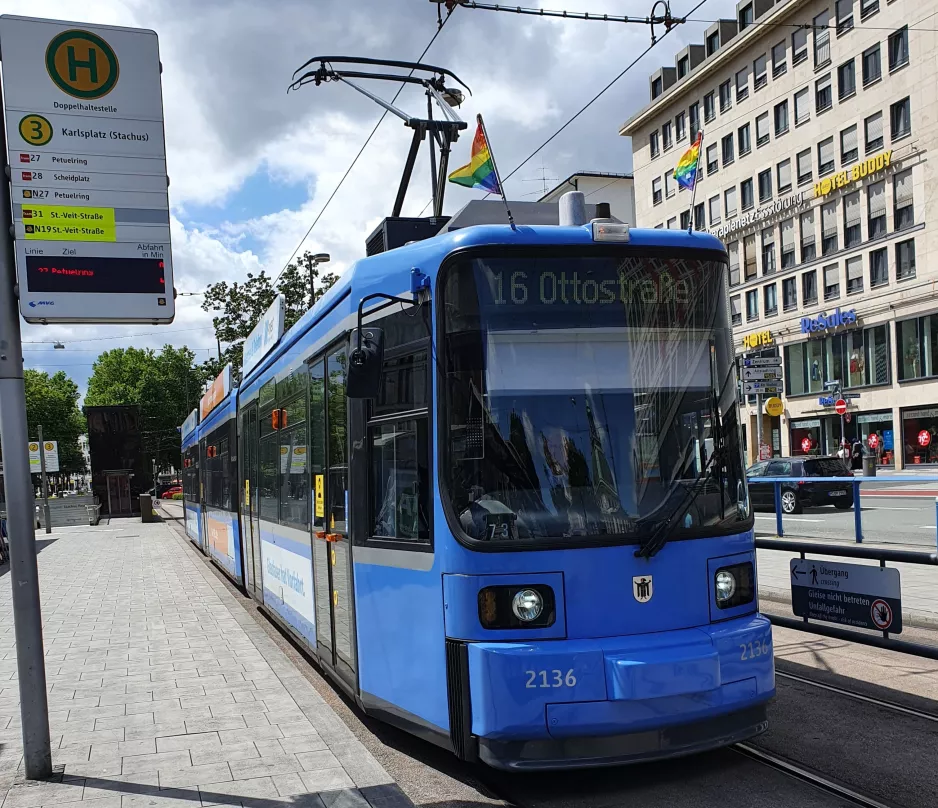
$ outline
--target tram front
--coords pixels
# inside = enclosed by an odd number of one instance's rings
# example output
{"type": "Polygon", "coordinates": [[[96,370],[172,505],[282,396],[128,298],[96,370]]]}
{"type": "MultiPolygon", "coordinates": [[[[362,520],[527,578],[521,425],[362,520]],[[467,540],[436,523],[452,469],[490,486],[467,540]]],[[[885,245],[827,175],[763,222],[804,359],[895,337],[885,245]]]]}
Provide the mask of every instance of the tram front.
{"type": "Polygon", "coordinates": [[[444,520],[457,542],[445,561],[444,590],[451,734],[458,751],[504,769],[597,765],[649,759],[712,748],[753,736],[766,728],[765,703],[775,694],[770,625],[757,611],[755,553],[741,442],[725,251],[718,240],[705,236],[633,230],[627,243],[564,243],[563,228],[546,243],[473,247],[454,253],[442,264],[438,281],[439,437],[438,482],[444,520]]]}

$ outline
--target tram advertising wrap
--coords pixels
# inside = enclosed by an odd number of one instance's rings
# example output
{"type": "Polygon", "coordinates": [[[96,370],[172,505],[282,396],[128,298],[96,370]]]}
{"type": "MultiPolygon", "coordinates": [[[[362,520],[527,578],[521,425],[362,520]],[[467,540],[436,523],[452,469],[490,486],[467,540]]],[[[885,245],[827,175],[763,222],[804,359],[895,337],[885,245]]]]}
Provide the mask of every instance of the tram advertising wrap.
{"type": "Polygon", "coordinates": [[[263,562],[263,580],[265,601],[268,606],[280,613],[287,622],[297,627],[306,639],[315,644],[315,617],[313,612],[311,550],[308,543],[302,543],[283,535],[278,535],[283,528],[278,529],[276,534],[268,531],[267,525],[263,525],[261,547],[263,562]]]}

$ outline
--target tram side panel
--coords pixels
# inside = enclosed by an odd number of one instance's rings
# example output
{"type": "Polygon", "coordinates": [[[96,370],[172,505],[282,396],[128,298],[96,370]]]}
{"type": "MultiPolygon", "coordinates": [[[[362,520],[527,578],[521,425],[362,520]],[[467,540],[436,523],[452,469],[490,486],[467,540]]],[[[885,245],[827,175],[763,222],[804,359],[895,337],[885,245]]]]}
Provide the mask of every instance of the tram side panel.
{"type": "Polygon", "coordinates": [[[235,395],[234,393],[200,426],[202,475],[205,485],[201,525],[204,531],[201,544],[205,552],[236,584],[243,585],[244,581],[240,527],[237,510],[238,506],[237,431],[235,413],[235,395]]]}
{"type": "MultiPolygon", "coordinates": [[[[316,617],[314,611],[314,586],[312,578],[312,543],[308,532],[288,526],[266,521],[262,518],[260,523],[264,604],[303,639],[312,650],[316,649],[316,617]]],[[[261,508],[264,513],[264,489],[261,493],[261,508]]]]}

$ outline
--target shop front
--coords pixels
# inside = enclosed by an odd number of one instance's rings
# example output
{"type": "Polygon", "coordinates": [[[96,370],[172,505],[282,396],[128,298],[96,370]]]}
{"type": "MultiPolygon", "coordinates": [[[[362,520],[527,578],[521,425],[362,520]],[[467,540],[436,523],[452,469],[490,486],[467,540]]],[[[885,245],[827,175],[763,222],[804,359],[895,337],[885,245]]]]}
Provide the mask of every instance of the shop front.
{"type": "Polygon", "coordinates": [[[938,464],[938,407],[931,408],[905,409],[901,411],[904,460],[906,466],[929,464],[938,464]]]}
{"type": "Polygon", "coordinates": [[[790,421],[791,456],[818,455],[827,453],[821,448],[825,445],[825,440],[822,434],[822,422],[820,418],[811,418],[807,419],[794,419],[790,421]]]}
{"type": "Polygon", "coordinates": [[[895,466],[895,442],[892,413],[890,409],[877,412],[861,413],[854,416],[856,427],[853,433],[853,440],[858,440],[863,444],[865,453],[877,457],[877,466],[895,466]]]}

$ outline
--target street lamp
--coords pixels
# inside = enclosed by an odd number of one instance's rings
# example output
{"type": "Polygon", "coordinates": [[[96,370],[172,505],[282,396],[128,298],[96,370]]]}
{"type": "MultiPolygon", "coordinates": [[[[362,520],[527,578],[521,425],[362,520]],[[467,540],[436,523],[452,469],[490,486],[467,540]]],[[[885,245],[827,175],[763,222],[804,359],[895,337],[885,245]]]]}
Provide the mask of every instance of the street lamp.
{"type": "Polygon", "coordinates": [[[310,306],[311,308],[315,300],[315,296],[314,273],[319,264],[328,262],[331,260],[331,256],[327,253],[317,253],[319,254],[312,255],[309,260],[310,282],[310,306]]]}
{"type": "Polygon", "coordinates": [[[61,342],[55,342],[54,345],[54,350],[63,350],[65,349],[65,345],[61,342]]]}

